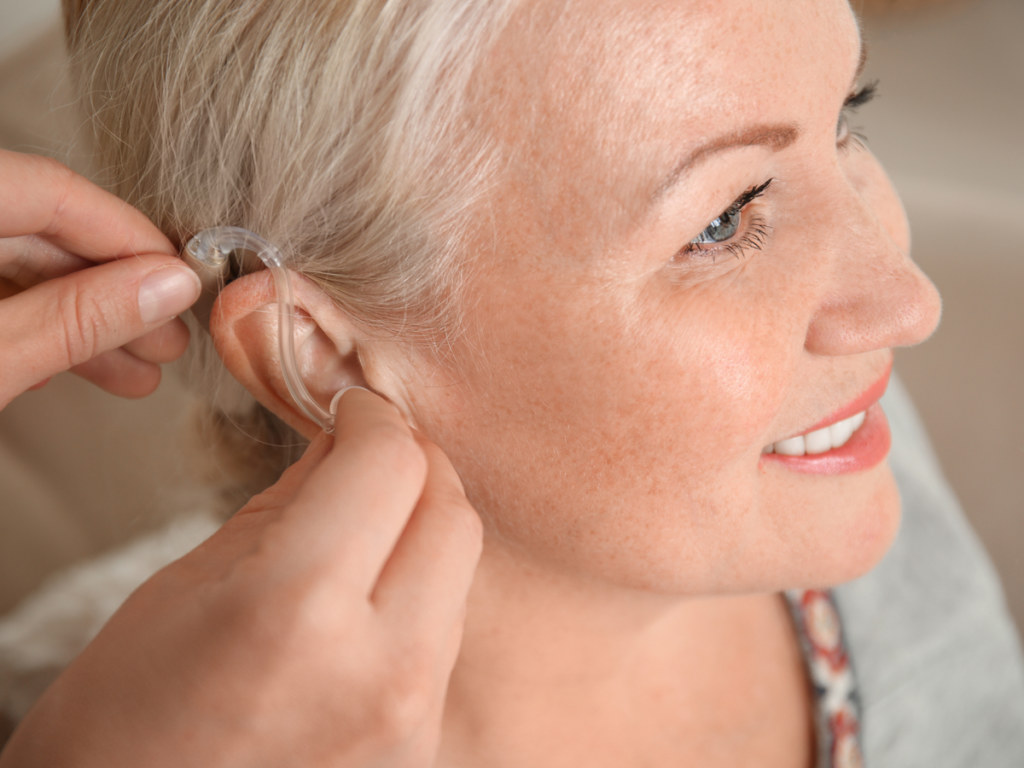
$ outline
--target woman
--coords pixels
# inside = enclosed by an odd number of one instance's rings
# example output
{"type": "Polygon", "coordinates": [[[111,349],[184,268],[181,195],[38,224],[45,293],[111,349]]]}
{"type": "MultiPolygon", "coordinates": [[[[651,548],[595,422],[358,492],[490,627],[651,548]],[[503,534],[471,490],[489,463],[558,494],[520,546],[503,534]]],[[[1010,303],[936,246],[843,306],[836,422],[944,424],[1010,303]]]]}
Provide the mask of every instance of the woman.
{"type": "MultiPolygon", "coordinates": [[[[332,440],[296,408],[279,372],[273,286],[267,271],[250,271],[225,285],[209,318],[210,334],[227,369],[271,416],[312,441],[303,459],[194,552],[147,582],[45,695],[3,757],[54,765],[91,757],[106,764],[301,765],[857,764],[859,752],[856,698],[842,643],[834,637],[817,656],[814,615],[831,617],[829,600],[810,590],[855,579],[877,565],[898,531],[899,501],[886,458],[889,431],[878,402],[891,374],[891,348],[921,342],[938,322],[938,295],[911,261],[903,212],[881,169],[849,129],[848,112],[869,96],[857,82],[863,54],[855,19],[843,0],[688,2],[357,3],[93,2],[70,9],[73,47],[113,186],[180,245],[196,231],[220,224],[246,225],[281,246],[295,272],[299,370],[319,403],[354,384],[373,390],[344,392],[332,440]],[[838,680],[819,679],[823,663],[838,680]]],[[[1020,713],[1019,689],[974,709],[998,732],[997,712],[1020,713]]],[[[1001,656],[1019,681],[1019,661],[1009,645],[1001,656]]],[[[228,417],[253,414],[235,403],[228,417]]]]}

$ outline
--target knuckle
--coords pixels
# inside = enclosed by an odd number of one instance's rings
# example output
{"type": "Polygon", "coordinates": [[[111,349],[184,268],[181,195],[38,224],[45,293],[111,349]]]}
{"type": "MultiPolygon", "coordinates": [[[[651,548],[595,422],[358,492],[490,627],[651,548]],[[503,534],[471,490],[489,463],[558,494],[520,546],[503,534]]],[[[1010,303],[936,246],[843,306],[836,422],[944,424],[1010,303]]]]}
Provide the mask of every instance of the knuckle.
{"type": "Polygon", "coordinates": [[[436,698],[433,682],[433,672],[429,666],[407,658],[393,665],[378,687],[377,705],[374,710],[374,729],[386,739],[393,741],[404,741],[423,727],[433,714],[436,698]]]}
{"type": "Polygon", "coordinates": [[[281,643],[298,641],[306,645],[334,645],[331,638],[346,636],[363,621],[358,611],[362,601],[339,586],[334,561],[314,559],[295,564],[291,552],[292,544],[281,520],[260,521],[256,515],[236,516],[228,522],[235,525],[234,534],[241,545],[232,548],[231,560],[225,564],[220,580],[224,593],[235,606],[234,618],[247,630],[281,643]]]}
{"type": "Polygon", "coordinates": [[[38,166],[36,172],[50,174],[59,180],[64,179],[72,175],[71,170],[65,165],[54,158],[46,155],[39,154],[23,155],[27,162],[35,162],[38,166]]]}
{"type": "Polygon", "coordinates": [[[67,367],[71,367],[91,359],[101,352],[100,343],[103,328],[107,320],[104,306],[96,302],[89,296],[74,282],[69,282],[59,291],[56,308],[57,318],[64,345],[64,352],[67,367]]]}
{"type": "Polygon", "coordinates": [[[267,577],[266,570],[256,556],[242,558],[227,577],[214,613],[227,636],[242,639],[250,648],[261,648],[267,658],[281,658],[298,655],[307,658],[311,651],[329,643],[330,638],[325,636],[325,617],[335,615],[340,611],[338,605],[328,605],[317,591],[299,579],[274,580],[267,577]]]}
{"type": "Polygon", "coordinates": [[[246,502],[231,519],[232,521],[252,519],[275,512],[285,507],[292,497],[293,493],[292,488],[283,484],[279,478],[279,481],[261,491],[246,502]]]}
{"type": "Polygon", "coordinates": [[[48,234],[56,234],[58,230],[58,223],[67,206],[76,175],[69,167],[52,158],[45,156],[34,156],[34,160],[38,163],[38,175],[48,179],[54,189],[58,190],[54,197],[54,202],[49,221],[43,231],[48,234]]]}

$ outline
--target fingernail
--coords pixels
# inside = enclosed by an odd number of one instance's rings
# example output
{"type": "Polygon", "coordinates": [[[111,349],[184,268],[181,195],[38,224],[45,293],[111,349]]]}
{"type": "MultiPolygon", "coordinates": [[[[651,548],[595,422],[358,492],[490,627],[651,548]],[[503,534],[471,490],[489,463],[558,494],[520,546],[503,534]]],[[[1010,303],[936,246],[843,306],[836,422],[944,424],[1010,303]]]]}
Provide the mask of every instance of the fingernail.
{"type": "Polygon", "coordinates": [[[147,324],[168,320],[188,309],[198,297],[202,287],[197,275],[185,267],[164,267],[150,274],[141,282],[138,293],[139,310],[142,321],[147,324]]]}

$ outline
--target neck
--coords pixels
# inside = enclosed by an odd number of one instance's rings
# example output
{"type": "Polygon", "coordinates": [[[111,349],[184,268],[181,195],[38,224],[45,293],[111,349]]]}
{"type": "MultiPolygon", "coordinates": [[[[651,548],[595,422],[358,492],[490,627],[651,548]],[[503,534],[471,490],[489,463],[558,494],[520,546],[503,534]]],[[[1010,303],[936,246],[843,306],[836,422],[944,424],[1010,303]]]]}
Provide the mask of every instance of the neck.
{"type": "Polygon", "coordinates": [[[678,734],[680,712],[698,730],[714,728],[712,721],[734,717],[737,695],[727,676],[749,674],[753,646],[764,633],[765,622],[771,624],[786,613],[778,597],[768,595],[704,598],[671,597],[573,577],[519,557],[488,540],[471,593],[461,651],[450,684],[445,724],[446,749],[456,754],[508,753],[510,744],[527,744],[549,757],[554,750],[589,740],[586,734],[629,733],[634,737],[663,725],[678,734]],[[565,738],[578,727],[581,739],[565,738]],[[493,738],[506,742],[505,746],[484,743],[493,738]]]}

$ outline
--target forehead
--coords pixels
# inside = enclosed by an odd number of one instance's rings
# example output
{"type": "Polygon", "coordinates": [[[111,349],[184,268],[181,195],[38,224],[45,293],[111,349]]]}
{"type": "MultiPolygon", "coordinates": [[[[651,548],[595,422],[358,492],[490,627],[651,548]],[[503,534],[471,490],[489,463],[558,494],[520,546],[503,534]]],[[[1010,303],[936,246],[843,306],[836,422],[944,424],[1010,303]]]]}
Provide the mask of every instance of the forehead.
{"type": "Polygon", "coordinates": [[[608,228],[629,220],[686,150],[717,134],[740,130],[752,121],[785,122],[813,111],[825,92],[834,100],[847,86],[857,58],[858,34],[847,0],[534,0],[520,6],[484,71],[489,102],[484,120],[506,150],[511,185],[534,200],[544,226],[565,227],[567,212],[584,212],[599,204],[603,210],[593,213],[608,228]]]}

